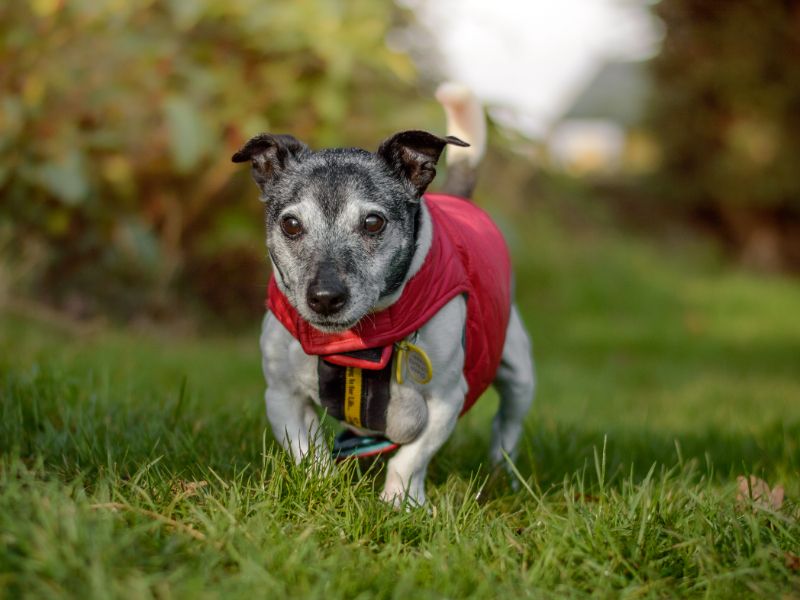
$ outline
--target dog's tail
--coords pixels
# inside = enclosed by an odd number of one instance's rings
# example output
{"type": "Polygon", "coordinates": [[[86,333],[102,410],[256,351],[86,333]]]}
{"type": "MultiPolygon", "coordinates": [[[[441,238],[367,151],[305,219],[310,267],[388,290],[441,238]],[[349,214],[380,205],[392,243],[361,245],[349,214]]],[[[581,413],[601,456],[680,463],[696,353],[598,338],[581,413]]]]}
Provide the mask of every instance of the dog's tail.
{"type": "Polygon", "coordinates": [[[460,83],[448,82],[438,86],[435,97],[445,110],[447,122],[447,134],[455,136],[469,143],[470,147],[458,147],[452,146],[448,148],[446,162],[448,169],[447,176],[442,192],[449,194],[470,198],[477,182],[477,172],[479,164],[485,152],[487,133],[486,121],[481,103],[468,87],[460,83]]]}

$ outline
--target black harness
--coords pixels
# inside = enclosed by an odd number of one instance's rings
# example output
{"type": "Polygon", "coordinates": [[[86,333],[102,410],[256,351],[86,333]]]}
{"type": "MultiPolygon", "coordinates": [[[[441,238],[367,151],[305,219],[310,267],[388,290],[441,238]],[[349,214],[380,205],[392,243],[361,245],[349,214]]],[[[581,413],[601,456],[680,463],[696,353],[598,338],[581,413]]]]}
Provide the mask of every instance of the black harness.
{"type": "MultiPolygon", "coordinates": [[[[365,368],[342,366],[327,361],[324,356],[320,356],[318,362],[319,392],[320,402],[330,416],[355,426],[385,434],[386,424],[386,415],[390,397],[390,388],[392,364],[391,357],[383,368],[369,369],[365,368]]],[[[343,355],[380,365],[383,348],[376,348],[347,353],[343,355]]]]}

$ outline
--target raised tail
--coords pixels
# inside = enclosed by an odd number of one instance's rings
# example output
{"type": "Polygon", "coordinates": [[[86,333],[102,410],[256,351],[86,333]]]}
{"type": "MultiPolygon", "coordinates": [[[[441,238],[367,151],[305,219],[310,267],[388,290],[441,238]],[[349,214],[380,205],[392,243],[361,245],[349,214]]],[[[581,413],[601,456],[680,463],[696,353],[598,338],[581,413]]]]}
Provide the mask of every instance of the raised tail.
{"type": "Polygon", "coordinates": [[[476,96],[463,84],[448,82],[438,86],[435,97],[445,110],[447,122],[447,133],[470,143],[470,147],[448,147],[446,162],[448,168],[446,180],[442,191],[447,194],[470,198],[477,182],[477,173],[479,164],[485,152],[487,133],[486,122],[482,106],[476,96]]]}

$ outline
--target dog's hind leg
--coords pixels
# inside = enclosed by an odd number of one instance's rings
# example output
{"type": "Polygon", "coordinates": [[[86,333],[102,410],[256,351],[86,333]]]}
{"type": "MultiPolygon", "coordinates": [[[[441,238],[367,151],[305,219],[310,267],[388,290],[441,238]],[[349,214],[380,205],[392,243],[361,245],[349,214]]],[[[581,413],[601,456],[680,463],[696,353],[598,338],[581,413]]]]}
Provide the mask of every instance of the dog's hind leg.
{"type": "Polygon", "coordinates": [[[504,453],[514,458],[523,429],[524,420],[533,400],[535,381],[531,344],[516,307],[512,305],[502,357],[494,382],[500,398],[499,408],[493,422],[490,455],[491,463],[496,465],[502,462],[504,453]]]}

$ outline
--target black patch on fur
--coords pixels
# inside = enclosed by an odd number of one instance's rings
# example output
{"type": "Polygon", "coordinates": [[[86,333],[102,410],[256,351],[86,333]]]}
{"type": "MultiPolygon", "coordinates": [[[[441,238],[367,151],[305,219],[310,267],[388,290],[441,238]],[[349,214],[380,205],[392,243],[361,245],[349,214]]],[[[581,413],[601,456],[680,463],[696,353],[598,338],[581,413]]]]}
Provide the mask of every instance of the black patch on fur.
{"type": "Polygon", "coordinates": [[[381,299],[386,297],[396,292],[404,282],[412,263],[414,253],[417,247],[419,233],[421,225],[421,212],[419,209],[419,204],[415,204],[412,208],[414,212],[413,219],[413,243],[401,254],[396,255],[390,265],[385,281],[384,287],[380,295],[381,299]]]}

